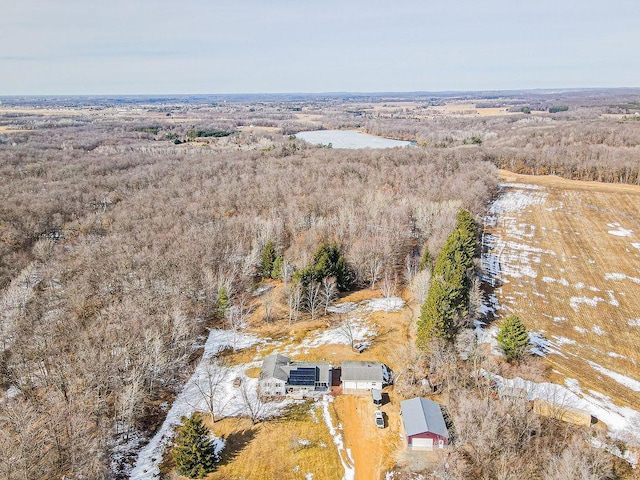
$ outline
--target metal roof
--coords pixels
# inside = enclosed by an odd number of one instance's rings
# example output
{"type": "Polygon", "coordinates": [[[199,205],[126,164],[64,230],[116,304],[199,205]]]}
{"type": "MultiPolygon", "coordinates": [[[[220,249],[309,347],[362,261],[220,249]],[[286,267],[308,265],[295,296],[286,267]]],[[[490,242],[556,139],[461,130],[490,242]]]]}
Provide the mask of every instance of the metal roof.
{"type": "Polygon", "coordinates": [[[445,423],[439,404],[430,400],[418,397],[400,402],[403,422],[407,437],[427,432],[434,433],[448,439],[449,435],[445,423]]]}
{"type": "Polygon", "coordinates": [[[341,379],[343,382],[348,381],[370,381],[383,382],[383,375],[382,364],[378,362],[343,361],[342,364],[341,379]]]}

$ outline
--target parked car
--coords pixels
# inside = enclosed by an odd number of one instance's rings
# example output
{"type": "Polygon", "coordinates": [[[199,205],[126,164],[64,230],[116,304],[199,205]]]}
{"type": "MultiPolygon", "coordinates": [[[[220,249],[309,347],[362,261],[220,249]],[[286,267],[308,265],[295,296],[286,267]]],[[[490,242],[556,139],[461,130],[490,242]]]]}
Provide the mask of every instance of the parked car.
{"type": "Polygon", "coordinates": [[[377,409],[374,413],[375,423],[378,428],[384,428],[385,424],[384,417],[382,412],[378,410],[377,409]]]}
{"type": "Polygon", "coordinates": [[[236,388],[240,387],[240,386],[242,382],[242,378],[240,377],[236,377],[233,381],[233,387],[237,387],[236,388]]]}

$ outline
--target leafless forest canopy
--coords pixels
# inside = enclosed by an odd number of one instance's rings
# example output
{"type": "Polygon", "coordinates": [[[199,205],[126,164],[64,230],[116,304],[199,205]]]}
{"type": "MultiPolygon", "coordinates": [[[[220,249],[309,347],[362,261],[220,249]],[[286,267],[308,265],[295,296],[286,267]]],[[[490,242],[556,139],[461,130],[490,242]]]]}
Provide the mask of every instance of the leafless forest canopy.
{"type": "Polygon", "coordinates": [[[269,240],[296,269],[307,264],[320,242],[337,242],[355,273],[355,286],[369,286],[387,272],[403,279],[426,246],[436,253],[454,226],[458,209],[467,208],[480,220],[497,186],[496,166],[524,173],[553,173],[571,178],[640,184],[640,123],[634,113],[640,109],[639,92],[571,93],[559,98],[550,94],[489,98],[456,98],[461,102],[504,108],[504,116],[448,115],[437,109],[450,99],[426,97],[361,97],[161,99],[49,99],[44,109],[44,99],[4,99],[0,107],[0,382],[0,475],[4,478],[109,478],[109,454],[114,438],[130,429],[151,432],[162,418],[161,402],[171,398],[188,374],[207,326],[215,325],[215,303],[220,287],[228,288],[232,302],[239,301],[254,285],[261,251],[269,240]],[[345,128],[416,141],[418,148],[386,150],[341,150],[308,146],[291,135],[303,129],[345,128]],[[550,114],[541,111],[557,104],[569,105],[568,111],[550,114]],[[512,113],[527,105],[533,113],[512,113]]]}

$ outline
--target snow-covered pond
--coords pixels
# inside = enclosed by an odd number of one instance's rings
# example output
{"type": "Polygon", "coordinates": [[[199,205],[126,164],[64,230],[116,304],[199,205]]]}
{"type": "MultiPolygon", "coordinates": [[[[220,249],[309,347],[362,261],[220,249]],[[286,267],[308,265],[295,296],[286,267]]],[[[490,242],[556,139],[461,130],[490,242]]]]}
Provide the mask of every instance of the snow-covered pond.
{"type": "Polygon", "coordinates": [[[411,146],[412,142],[384,138],[351,130],[320,130],[318,131],[308,131],[296,133],[296,137],[314,145],[318,144],[327,145],[331,144],[332,148],[358,149],[363,148],[383,148],[404,147],[411,146]]]}

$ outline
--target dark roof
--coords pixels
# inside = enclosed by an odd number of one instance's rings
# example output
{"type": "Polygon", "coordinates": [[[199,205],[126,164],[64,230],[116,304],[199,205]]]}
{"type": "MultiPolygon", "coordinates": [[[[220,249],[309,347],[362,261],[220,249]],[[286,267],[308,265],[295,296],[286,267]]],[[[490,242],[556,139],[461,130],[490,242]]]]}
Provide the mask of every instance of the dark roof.
{"type": "Polygon", "coordinates": [[[342,361],[341,381],[374,381],[383,382],[383,375],[382,364],[378,362],[342,361]]]}
{"type": "Polygon", "coordinates": [[[325,362],[301,362],[291,361],[288,357],[278,354],[273,354],[264,358],[260,374],[260,380],[265,380],[273,378],[289,383],[292,372],[295,372],[293,376],[296,377],[292,384],[299,385],[313,385],[316,381],[330,384],[330,373],[331,365],[325,362]],[[313,370],[313,382],[311,379],[311,370],[313,370]]]}
{"type": "Polygon", "coordinates": [[[439,404],[430,400],[419,397],[407,400],[401,402],[402,419],[407,437],[428,432],[434,433],[448,439],[449,436],[441,409],[439,404]]]}

